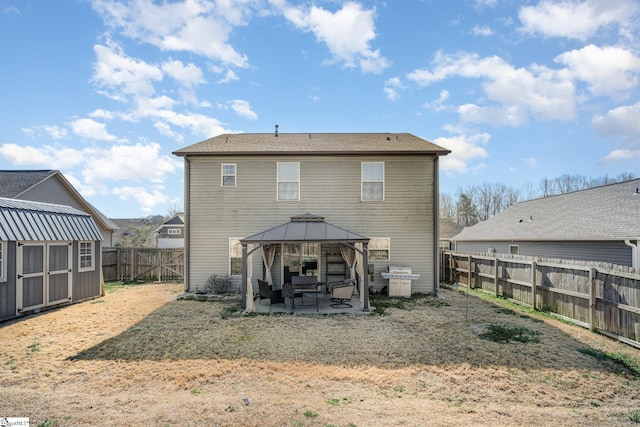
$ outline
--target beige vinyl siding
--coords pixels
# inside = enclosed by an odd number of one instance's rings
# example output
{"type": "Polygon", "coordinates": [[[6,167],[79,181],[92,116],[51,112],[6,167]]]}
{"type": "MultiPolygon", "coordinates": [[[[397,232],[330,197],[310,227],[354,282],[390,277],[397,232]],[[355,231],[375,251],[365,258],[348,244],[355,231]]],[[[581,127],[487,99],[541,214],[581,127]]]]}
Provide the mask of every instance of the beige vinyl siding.
{"type": "MultiPolygon", "coordinates": [[[[413,292],[433,292],[434,240],[433,232],[434,216],[434,155],[304,156],[264,156],[239,157],[190,157],[190,204],[189,209],[191,254],[190,289],[201,287],[208,276],[214,273],[228,274],[228,237],[247,236],[287,222],[291,216],[308,213],[324,216],[327,222],[369,237],[390,237],[392,250],[390,260],[375,262],[375,277],[371,285],[381,288],[388,283],[379,275],[391,262],[411,265],[415,273],[421,274],[421,279],[413,282],[413,292]],[[376,162],[385,161],[385,202],[361,202],[361,162],[376,162]],[[276,202],[277,161],[300,162],[300,201],[276,202]],[[238,187],[220,187],[221,163],[237,163],[238,187]]],[[[263,276],[259,249],[254,260],[254,278],[263,276]]],[[[274,271],[274,279],[280,275],[274,271]]]]}

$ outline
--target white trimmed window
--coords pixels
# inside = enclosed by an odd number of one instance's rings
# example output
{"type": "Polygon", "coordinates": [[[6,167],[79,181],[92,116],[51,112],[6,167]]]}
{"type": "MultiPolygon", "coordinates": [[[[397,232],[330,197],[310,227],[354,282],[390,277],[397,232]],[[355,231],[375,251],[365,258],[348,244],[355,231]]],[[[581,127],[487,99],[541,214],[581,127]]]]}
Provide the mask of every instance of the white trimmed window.
{"type": "Polygon", "coordinates": [[[94,242],[88,241],[80,241],[78,248],[78,271],[91,271],[95,269],[94,264],[94,242]]]}
{"type": "Polygon", "coordinates": [[[229,269],[230,275],[242,275],[242,246],[239,238],[229,238],[229,269]]]}
{"type": "Polygon", "coordinates": [[[237,164],[221,164],[221,187],[236,187],[237,183],[237,164]]]}
{"type": "Polygon", "coordinates": [[[0,282],[6,282],[7,278],[6,271],[6,248],[7,246],[5,242],[0,242],[0,282]]]}
{"type": "Polygon", "coordinates": [[[513,255],[519,255],[519,245],[509,245],[509,253],[513,255]]]}
{"type": "Polygon", "coordinates": [[[167,229],[167,234],[170,235],[179,235],[181,234],[181,230],[176,228],[169,228],[171,229],[167,229]]]}
{"type": "Polygon", "coordinates": [[[277,201],[300,201],[300,162],[277,162],[277,201]]]}
{"type": "Polygon", "coordinates": [[[368,247],[369,257],[370,261],[390,261],[390,237],[375,237],[370,239],[368,247]]]}
{"type": "Polygon", "coordinates": [[[384,162],[361,162],[361,201],[384,201],[384,162]]]}

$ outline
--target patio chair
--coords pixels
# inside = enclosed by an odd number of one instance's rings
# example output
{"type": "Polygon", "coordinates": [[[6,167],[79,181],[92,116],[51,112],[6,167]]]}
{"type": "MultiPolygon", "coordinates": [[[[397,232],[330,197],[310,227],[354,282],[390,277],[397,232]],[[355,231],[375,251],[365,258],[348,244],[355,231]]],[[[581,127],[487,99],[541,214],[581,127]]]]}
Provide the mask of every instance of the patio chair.
{"type": "Polygon", "coordinates": [[[293,285],[289,283],[285,283],[283,286],[282,291],[282,295],[283,299],[291,299],[291,308],[292,312],[295,304],[295,298],[301,298],[303,304],[304,303],[303,296],[304,294],[301,292],[295,292],[293,285]]]}
{"type": "Polygon", "coordinates": [[[273,290],[272,286],[268,282],[258,279],[257,279],[259,287],[259,300],[260,304],[264,299],[270,299],[270,310],[272,305],[281,303],[284,305],[285,300],[282,294],[282,290],[273,290]]]}
{"type": "Polygon", "coordinates": [[[352,282],[349,283],[337,284],[332,287],[331,294],[331,299],[333,302],[331,305],[332,308],[351,308],[352,306],[350,303],[356,285],[352,282]]]}

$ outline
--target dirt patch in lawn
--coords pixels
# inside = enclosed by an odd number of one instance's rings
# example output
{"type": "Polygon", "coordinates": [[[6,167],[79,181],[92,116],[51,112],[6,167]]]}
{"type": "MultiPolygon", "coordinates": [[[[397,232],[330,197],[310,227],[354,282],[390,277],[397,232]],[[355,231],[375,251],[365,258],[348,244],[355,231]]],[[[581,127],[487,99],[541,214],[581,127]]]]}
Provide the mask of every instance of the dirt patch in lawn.
{"type": "Polygon", "coordinates": [[[429,425],[631,425],[640,420],[640,380],[632,367],[639,361],[637,350],[577,327],[512,310],[451,290],[443,290],[443,300],[420,298],[401,308],[385,308],[385,315],[272,315],[242,316],[233,314],[237,306],[235,301],[205,302],[176,300],[182,285],[156,284],[127,287],[110,292],[103,298],[0,324],[0,417],[30,417],[32,425],[82,426],[87,425],[354,426],[429,425]],[[535,340],[520,342],[512,336],[535,336],[535,340]],[[489,331],[498,331],[497,339],[487,339],[489,331]]]}

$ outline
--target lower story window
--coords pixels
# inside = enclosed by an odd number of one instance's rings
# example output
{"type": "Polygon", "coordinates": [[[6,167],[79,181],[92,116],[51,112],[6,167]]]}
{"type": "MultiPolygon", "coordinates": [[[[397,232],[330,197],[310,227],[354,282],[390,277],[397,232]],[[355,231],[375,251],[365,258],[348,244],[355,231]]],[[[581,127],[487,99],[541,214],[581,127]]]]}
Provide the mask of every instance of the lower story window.
{"type": "Polygon", "coordinates": [[[390,260],[390,237],[375,237],[370,239],[368,247],[369,255],[369,260],[376,261],[386,261],[390,260]]]}
{"type": "Polygon", "coordinates": [[[229,238],[229,249],[230,275],[242,275],[242,246],[239,238],[229,238]]]}

